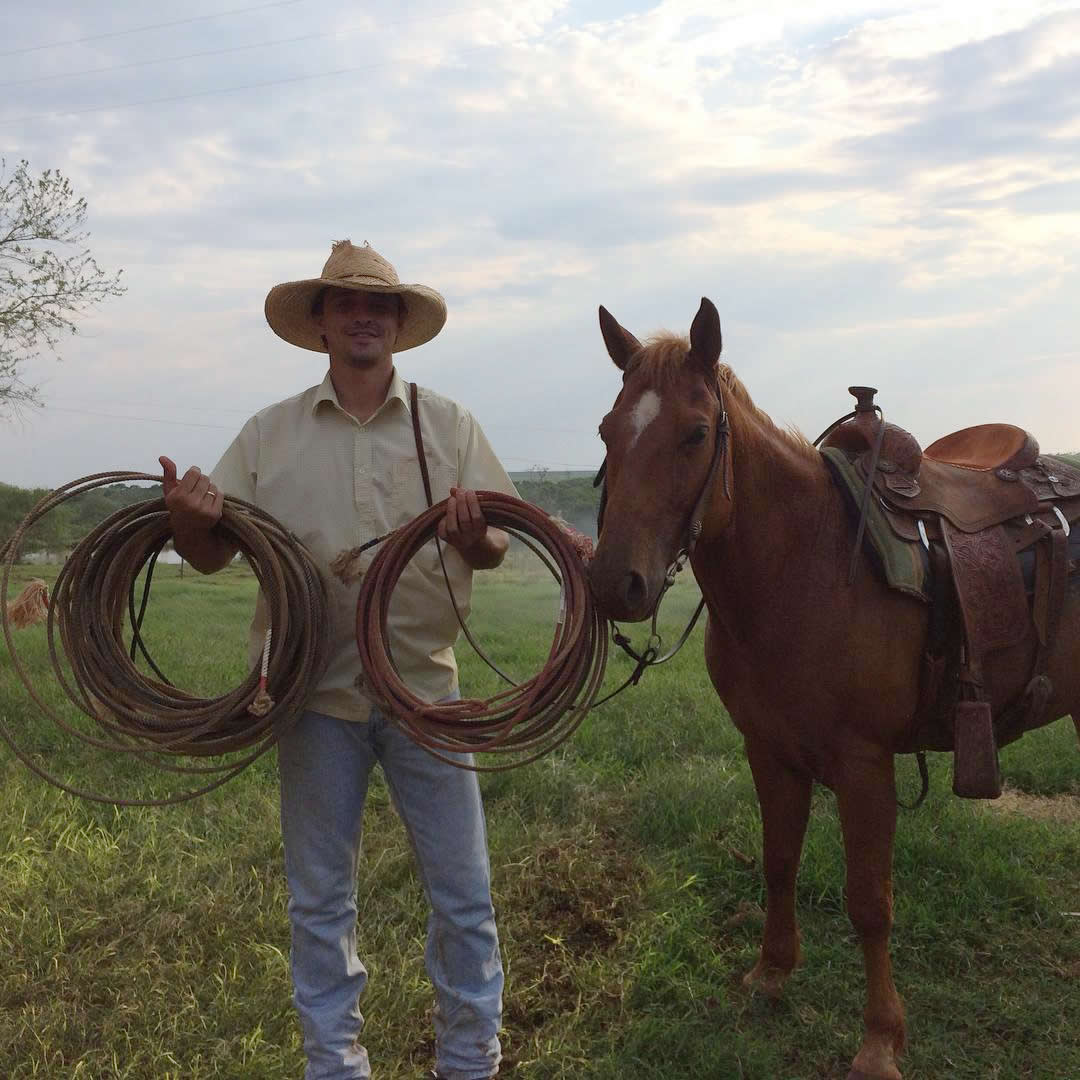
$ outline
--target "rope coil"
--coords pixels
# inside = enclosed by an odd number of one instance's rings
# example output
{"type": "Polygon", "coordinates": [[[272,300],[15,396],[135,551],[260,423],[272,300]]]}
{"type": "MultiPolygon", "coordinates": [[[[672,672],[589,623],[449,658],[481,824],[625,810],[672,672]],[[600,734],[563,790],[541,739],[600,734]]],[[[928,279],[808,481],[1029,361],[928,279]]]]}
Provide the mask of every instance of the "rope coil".
{"type": "MultiPolygon", "coordinates": [[[[47,782],[88,800],[124,805],[164,805],[193,799],[225,783],[270,749],[297,716],[328,665],[328,606],[326,585],[311,556],[296,537],[265,512],[240,499],[225,496],[218,531],[237,546],[254,571],[267,603],[272,643],[264,659],[264,671],[256,667],[238,687],[215,698],[199,698],[172,685],[151,658],[139,633],[155,562],[172,533],[163,497],[136,504],[113,513],[79,543],[58,574],[48,607],[47,628],[49,658],[54,676],[67,698],[85,718],[78,727],[45,703],[16,649],[9,624],[8,604],[0,602],[0,622],[16,672],[37,707],[63,732],[96,749],[127,754],[165,772],[197,776],[199,787],[159,798],[126,799],[74,786],[54,776],[19,746],[5,718],[0,716],[0,736],[25,765],[47,782]],[[179,764],[181,758],[207,759],[223,755],[229,759],[213,764],[179,764]],[[135,590],[144,568],[146,575],[140,611],[136,612],[135,590]],[[157,678],[145,675],[135,664],[139,651],[157,678]],[[124,641],[125,622],[132,629],[130,648],[124,641]],[[71,673],[64,672],[61,655],[66,657],[71,673]]],[[[0,598],[7,597],[10,573],[25,534],[43,516],[63,502],[92,489],[117,482],[160,481],[160,476],[131,472],[105,472],[75,480],[44,497],[24,519],[4,551],[0,598]]]]}
{"type": "Polygon", "coordinates": [[[595,700],[603,679],[607,658],[607,622],[593,603],[580,550],[571,536],[540,508],[499,492],[476,492],[487,523],[511,534],[540,556],[561,587],[560,613],[547,659],[538,674],[491,697],[430,704],[417,697],[400,678],[390,653],[387,623],[392,592],[410,559],[434,537],[443,557],[436,527],[446,511],[446,500],[436,504],[386,538],[363,577],[357,605],[357,641],[365,677],[364,690],[378,702],[412,740],[452,764],[480,771],[500,771],[533,761],[565,741],[579,725],[595,700]],[[478,765],[447,757],[475,752],[493,753],[509,759],[496,764],[478,765]]]}
{"type": "MultiPolygon", "coordinates": [[[[172,533],[164,499],[149,500],[116,511],[82,540],[59,572],[48,604],[47,637],[53,676],[83,718],[78,727],[48,706],[37,689],[12,640],[9,605],[0,603],[0,621],[16,673],[42,713],[68,735],[96,749],[127,754],[160,771],[198,777],[198,787],[158,798],[123,798],[75,786],[53,775],[18,745],[6,718],[0,715],[0,737],[34,774],[73,795],[118,805],[165,805],[189,800],[221,786],[270,749],[298,716],[329,664],[327,586],[311,556],[296,537],[255,505],[226,495],[218,530],[239,549],[253,570],[266,601],[270,624],[261,661],[240,686],[215,698],[199,698],[175,687],[154,663],[140,634],[155,562],[172,533]],[[135,588],[145,570],[143,596],[137,611],[135,588]],[[135,663],[139,652],[156,677],[147,676],[135,663]],[[124,643],[125,624],[131,629],[130,645],[124,643]]],[[[411,559],[433,538],[443,559],[437,528],[446,511],[445,499],[384,538],[364,577],[357,602],[356,633],[365,690],[413,741],[448,763],[478,771],[501,771],[534,761],[569,738],[598,701],[607,663],[609,622],[595,607],[585,572],[592,541],[568,531],[539,507],[500,492],[478,491],[487,524],[508,532],[540,558],[560,587],[559,610],[546,660],[537,675],[517,684],[487,659],[473,638],[451,592],[450,597],[465,636],[483,660],[511,685],[493,697],[431,704],[414,695],[397,672],[389,647],[388,615],[395,586],[411,559]],[[480,752],[498,756],[498,763],[480,765],[461,756],[480,752]]],[[[73,481],[40,500],[0,554],[3,569],[0,597],[7,597],[10,574],[27,531],[55,506],[94,488],[118,482],[159,481],[161,477],[135,472],[106,472],[73,481]]],[[[688,637],[693,619],[676,647],[659,661],[653,648],[641,656],[621,645],[638,663],[630,677],[603,701],[638,681],[645,667],[668,659],[688,637]]]]}

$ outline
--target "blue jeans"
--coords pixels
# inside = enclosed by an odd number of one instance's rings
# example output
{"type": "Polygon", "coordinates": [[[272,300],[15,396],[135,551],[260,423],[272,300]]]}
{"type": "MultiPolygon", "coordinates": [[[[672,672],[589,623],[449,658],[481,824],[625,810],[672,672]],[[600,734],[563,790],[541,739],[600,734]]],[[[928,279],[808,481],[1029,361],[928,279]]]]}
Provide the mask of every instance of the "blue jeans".
{"type": "Polygon", "coordinates": [[[476,773],[443,763],[411,742],[375,708],[367,723],[346,721],[308,711],[278,743],[282,823],[292,939],[291,962],[295,1004],[301,1020],[307,1064],[305,1080],[368,1080],[371,1074],[366,1049],[358,1042],[363,1022],[358,1002],[368,976],[357,954],[357,878],[364,804],[371,770],[377,761],[382,767],[393,802],[407,830],[430,907],[424,963],[435,990],[436,1069],[446,1080],[476,1080],[496,1074],[501,1055],[499,1039],[503,977],[491,896],[485,824],[476,773]]]}

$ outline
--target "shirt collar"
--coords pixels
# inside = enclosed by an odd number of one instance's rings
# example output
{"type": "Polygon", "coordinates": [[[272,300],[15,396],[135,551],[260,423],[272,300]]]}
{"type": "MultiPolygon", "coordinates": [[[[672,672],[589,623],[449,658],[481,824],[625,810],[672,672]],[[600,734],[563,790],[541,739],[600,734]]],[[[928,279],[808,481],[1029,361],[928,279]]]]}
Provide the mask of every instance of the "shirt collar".
{"type": "Polygon", "coordinates": [[[326,402],[330,402],[335,406],[340,408],[340,404],[337,397],[336,391],[333,385],[329,369],[328,369],[324,378],[316,390],[311,410],[313,414],[316,414],[321,403],[326,402]]]}
{"type": "MultiPolygon", "coordinates": [[[[402,379],[395,366],[392,378],[384,403],[376,410],[376,415],[384,409],[388,403],[395,399],[401,402],[407,413],[411,411],[408,384],[402,379]]],[[[341,409],[340,403],[333,384],[330,372],[328,369],[325,377],[316,389],[311,411],[313,415],[317,413],[321,403],[328,402],[341,409]]]]}
{"type": "Polygon", "coordinates": [[[407,411],[411,413],[408,384],[402,379],[395,366],[392,379],[384,406],[392,399],[398,399],[407,411]]]}

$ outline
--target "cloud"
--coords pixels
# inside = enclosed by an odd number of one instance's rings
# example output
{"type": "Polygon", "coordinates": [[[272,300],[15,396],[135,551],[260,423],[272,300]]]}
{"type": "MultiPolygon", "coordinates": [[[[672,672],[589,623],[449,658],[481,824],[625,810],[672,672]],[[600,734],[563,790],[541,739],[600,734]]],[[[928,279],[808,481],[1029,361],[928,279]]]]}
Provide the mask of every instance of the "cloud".
{"type": "MultiPolygon", "coordinates": [[[[899,421],[924,416],[929,437],[940,433],[958,399],[989,416],[1004,396],[1064,446],[1080,443],[1050,384],[1044,405],[999,357],[1050,356],[1059,383],[1073,354],[1080,176],[1080,16],[1066,4],[1036,0],[985,5],[926,0],[904,8],[836,0],[815,5],[715,0],[498,0],[453,8],[427,0],[409,6],[299,3],[4,58],[7,82],[111,66],[113,71],[2,87],[0,153],[64,170],[90,202],[91,246],[104,267],[124,266],[130,293],[98,310],[59,368],[42,360],[49,393],[143,403],[146,416],[168,417],[173,402],[200,401],[212,428],[183,427],[193,413],[175,412],[177,445],[205,464],[239,416],[322,377],[317,357],[298,356],[262,325],[261,302],[272,283],[315,274],[336,238],[368,239],[394,260],[403,276],[443,290],[452,313],[444,336],[401,360],[414,374],[473,407],[508,460],[596,463],[595,427],[615,388],[595,326],[600,301],[636,330],[685,329],[703,293],[719,303],[729,355],[765,408],[810,430],[843,411],[846,384],[880,378],[899,421]]],[[[10,40],[31,45],[168,21],[130,0],[112,4],[107,27],[95,8],[65,0],[46,9],[19,7],[10,40]]],[[[79,458],[41,422],[42,455],[19,454],[0,431],[0,457],[60,482],[79,458]]],[[[123,454],[147,456],[150,424],[106,420],[123,454]]]]}

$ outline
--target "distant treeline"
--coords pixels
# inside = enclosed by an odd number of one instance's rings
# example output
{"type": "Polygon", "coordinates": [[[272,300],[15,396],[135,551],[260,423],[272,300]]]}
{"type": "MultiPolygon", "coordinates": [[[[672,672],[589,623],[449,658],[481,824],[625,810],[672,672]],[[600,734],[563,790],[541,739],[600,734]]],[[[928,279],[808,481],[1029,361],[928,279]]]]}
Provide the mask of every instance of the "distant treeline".
{"type": "Polygon", "coordinates": [[[542,508],[550,514],[560,516],[576,528],[589,535],[596,537],[596,522],[599,503],[599,489],[592,486],[592,476],[575,475],[567,479],[552,479],[551,475],[536,469],[528,478],[519,478],[514,483],[521,498],[542,508]]]}
{"type": "MultiPolygon", "coordinates": [[[[68,500],[51,511],[32,528],[19,547],[22,555],[46,552],[60,554],[69,551],[93,528],[116,510],[134,503],[161,497],[161,485],[142,486],[117,484],[92,490],[68,500]]],[[[598,491],[591,486],[591,477],[579,476],[565,480],[551,478],[538,470],[517,481],[516,486],[522,498],[539,506],[549,513],[561,516],[583,532],[595,536],[598,491]]],[[[26,489],[0,483],[0,552],[29,511],[50,492],[44,489],[26,489]]]]}
{"type": "MultiPolygon", "coordinates": [[[[70,550],[98,524],[118,509],[145,500],[161,498],[161,485],[115,484],[91,490],[69,499],[50,511],[33,526],[20,544],[20,555],[49,552],[59,554],[70,550]]],[[[41,499],[50,493],[47,489],[26,489],[0,483],[0,552],[4,549],[25,517],[41,499]]]]}
{"type": "MultiPolygon", "coordinates": [[[[140,486],[127,484],[116,484],[87,492],[67,501],[47,514],[30,532],[21,545],[21,553],[48,552],[60,553],[70,550],[95,526],[116,510],[136,502],[160,498],[161,485],[140,486]]],[[[555,478],[538,468],[525,475],[517,473],[516,486],[521,497],[550,513],[561,517],[580,530],[595,537],[599,492],[588,475],[574,475],[567,478],[555,478]]],[[[32,506],[49,493],[43,489],[24,489],[0,483],[0,553],[32,506]]],[[[1080,452],[1056,455],[1080,466],[1080,452]]]]}

